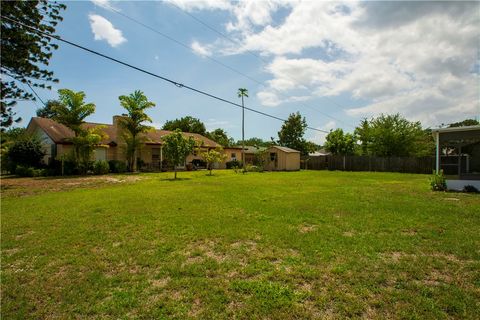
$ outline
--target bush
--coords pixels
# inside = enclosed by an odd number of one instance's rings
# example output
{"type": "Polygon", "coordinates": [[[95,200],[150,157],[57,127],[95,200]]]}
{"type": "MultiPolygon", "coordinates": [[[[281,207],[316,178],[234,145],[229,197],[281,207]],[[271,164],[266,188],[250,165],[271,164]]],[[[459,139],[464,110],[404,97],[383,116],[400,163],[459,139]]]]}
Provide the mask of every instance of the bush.
{"type": "Polygon", "coordinates": [[[261,167],[254,165],[247,165],[245,169],[248,172],[263,172],[263,167],[261,167]]]}
{"type": "Polygon", "coordinates": [[[110,160],[108,163],[110,172],[115,173],[123,173],[127,171],[127,166],[125,162],[124,161],[116,160],[110,160]]]}
{"type": "Polygon", "coordinates": [[[36,168],[26,166],[18,165],[15,170],[15,174],[22,177],[35,177],[46,176],[48,172],[46,169],[34,169],[36,168]]]}
{"type": "Polygon", "coordinates": [[[475,186],[471,185],[468,185],[464,186],[463,192],[472,193],[478,193],[480,192],[475,186]]]}
{"type": "Polygon", "coordinates": [[[95,161],[93,165],[93,170],[94,174],[99,175],[105,174],[109,173],[109,168],[110,170],[109,164],[107,161],[103,160],[98,160],[100,161],[95,161]]]}
{"type": "Polygon", "coordinates": [[[37,167],[41,166],[42,161],[44,154],[42,146],[40,140],[34,136],[29,136],[16,141],[13,144],[8,150],[7,157],[11,171],[15,170],[15,167],[19,165],[25,167],[37,167]]]}
{"type": "Polygon", "coordinates": [[[229,169],[239,168],[243,166],[242,165],[241,161],[235,160],[230,161],[226,162],[226,168],[229,169]]]}
{"type": "Polygon", "coordinates": [[[432,177],[431,176],[430,181],[431,189],[434,191],[444,191],[447,189],[445,175],[444,177],[443,170],[439,170],[441,171],[437,174],[434,170],[432,177]]]}

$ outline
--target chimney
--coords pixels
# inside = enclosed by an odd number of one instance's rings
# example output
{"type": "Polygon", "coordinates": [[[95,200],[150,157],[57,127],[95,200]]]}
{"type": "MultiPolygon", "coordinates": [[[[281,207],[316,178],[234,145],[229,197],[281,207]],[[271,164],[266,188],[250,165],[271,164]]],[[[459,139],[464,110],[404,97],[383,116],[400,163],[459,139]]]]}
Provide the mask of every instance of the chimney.
{"type": "Polygon", "coordinates": [[[114,114],[112,123],[115,128],[119,128],[120,124],[119,126],[119,121],[124,117],[120,115],[115,115],[114,114]]]}

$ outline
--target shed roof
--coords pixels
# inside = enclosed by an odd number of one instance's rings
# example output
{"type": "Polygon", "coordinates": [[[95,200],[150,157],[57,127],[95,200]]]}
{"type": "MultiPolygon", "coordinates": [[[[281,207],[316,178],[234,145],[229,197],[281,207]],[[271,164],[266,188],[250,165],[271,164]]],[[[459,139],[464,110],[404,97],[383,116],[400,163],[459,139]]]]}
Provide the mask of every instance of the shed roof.
{"type": "Polygon", "coordinates": [[[275,148],[287,153],[300,153],[300,151],[292,149],[287,147],[279,146],[273,146],[269,148],[275,148]]]}

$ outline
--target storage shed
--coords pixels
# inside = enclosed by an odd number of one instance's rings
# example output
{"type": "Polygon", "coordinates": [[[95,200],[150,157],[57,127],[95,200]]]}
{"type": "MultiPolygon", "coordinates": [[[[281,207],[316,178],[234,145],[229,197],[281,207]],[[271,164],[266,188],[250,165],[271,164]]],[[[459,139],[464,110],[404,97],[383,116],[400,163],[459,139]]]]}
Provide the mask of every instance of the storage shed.
{"type": "Polygon", "coordinates": [[[287,147],[276,146],[272,146],[266,150],[266,155],[267,159],[265,169],[271,171],[291,171],[300,170],[300,151],[295,150],[287,147]]]}

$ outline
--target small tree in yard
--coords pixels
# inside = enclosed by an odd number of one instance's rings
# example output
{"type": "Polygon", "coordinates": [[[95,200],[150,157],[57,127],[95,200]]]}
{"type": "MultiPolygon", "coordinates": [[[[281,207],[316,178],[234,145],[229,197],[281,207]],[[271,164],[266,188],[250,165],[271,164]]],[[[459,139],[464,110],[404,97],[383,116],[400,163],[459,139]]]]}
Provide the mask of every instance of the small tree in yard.
{"type": "Polygon", "coordinates": [[[186,158],[189,154],[193,152],[195,145],[195,141],[192,137],[186,138],[178,128],[175,131],[163,137],[163,151],[167,160],[173,165],[174,169],[174,178],[177,179],[177,166],[185,163],[186,158]]]}
{"type": "Polygon", "coordinates": [[[207,164],[207,167],[209,171],[209,175],[212,175],[212,172],[214,163],[222,162],[226,159],[227,155],[224,153],[223,148],[219,147],[215,148],[217,149],[211,149],[205,152],[201,153],[201,156],[207,164]]]}

